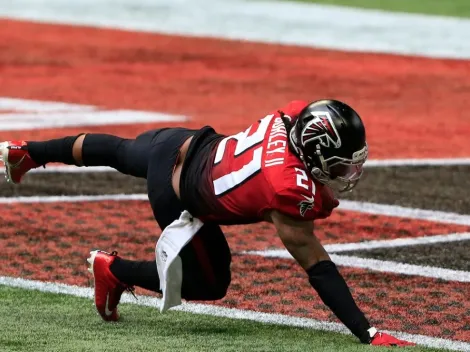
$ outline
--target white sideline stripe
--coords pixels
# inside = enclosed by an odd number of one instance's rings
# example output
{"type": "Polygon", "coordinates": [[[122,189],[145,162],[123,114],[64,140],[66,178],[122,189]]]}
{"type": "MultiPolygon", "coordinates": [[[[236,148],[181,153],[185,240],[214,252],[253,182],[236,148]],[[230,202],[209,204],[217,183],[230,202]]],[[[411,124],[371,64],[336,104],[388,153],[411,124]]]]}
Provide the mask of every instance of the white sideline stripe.
{"type": "Polygon", "coordinates": [[[31,100],[0,97],[0,131],[27,130],[50,128],[58,128],[78,126],[111,125],[109,124],[128,124],[156,122],[169,122],[186,121],[187,117],[180,115],[175,115],[157,112],[119,109],[118,110],[102,109],[96,106],[73,104],[58,102],[31,100]]]}
{"type": "Polygon", "coordinates": [[[51,23],[62,23],[149,32],[159,32],[182,35],[216,37],[240,40],[247,40],[281,44],[290,44],[344,50],[419,55],[434,57],[470,58],[470,41],[464,40],[470,32],[470,20],[463,18],[387,12],[378,10],[367,10],[356,8],[279,1],[229,0],[171,0],[83,0],[76,2],[65,0],[38,1],[34,0],[17,0],[13,1],[0,1],[0,17],[33,20],[51,23]]]}
{"type": "MultiPolygon", "coordinates": [[[[46,168],[42,167],[30,170],[28,173],[90,173],[113,172],[117,172],[117,170],[113,168],[109,167],[102,166],[94,167],[79,167],[71,165],[58,166],[54,165],[52,166],[46,166],[46,168]]],[[[3,173],[5,172],[5,167],[0,168],[3,173]]]]}
{"type": "MultiPolygon", "coordinates": [[[[444,158],[442,159],[393,159],[371,160],[367,161],[364,167],[367,168],[387,167],[394,166],[446,166],[461,165],[463,166],[470,165],[470,158],[444,158]]],[[[94,167],[78,167],[71,165],[64,165],[62,166],[53,165],[42,168],[33,169],[27,173],[80,173],[117,172],[114,168],[102,166],[94,167]]],[[[5,173],[5,167],[0,167],[0,172],[5,173]]]]}
{"type": "Polygon", "coordinates": [[[442,166],[465,165],[470,165],[470,158],[448,158],[420,159],[409,158],[405,159],[396,159],[368,160],[363,167],[368,168],[382,167],[401,166],[442,166]]]}
{"type": "MultiPolygon", "coordinates": [[[[446,243],[470,240],[470,233],[456,233],[444,235],[425,236],[413,238],[402,238],[386,240],[377,240],[360,242],[329,244],[324,245],[325,250],[330,253],[337,253],[361,250],[368,250],[382,248],[389,248],[427,244],[446,243]]],[[[282,249],[274,250],[274,249],[269,251],[270,255],[275,255],[284,256],[286,251],[282,249]]],[[[245,251],[244,254],[249,254],[262,255],[267,251],[245,251]]]]}
{"type": "Polygon", "coordinates": [[[0,131],[30,130],[50,128],[59,128],[72,127],[91,126],[122,125],[144,123],[152,123],[175,122],[188,121],[187,117],[180,115],[176,115],[154,112],[118,109],[118,110],[71,112],[64,112],[44,114],[26,113],[12,113],[6,114],[0,113],[0,131]]]}
{"type": "Polygon", "coordinates": [[[434,267],[400,263],[391,261],[385,261],[374,259],[362,258],[351,256],[332,254],[332,259],[337,265],[367,269],[375,271],[392,273],[425,277],[441,279],[448,281],[470,282],[470,272],[434,267]]]}
{"type": "MultiPolygon", "coordinates": [[[[339,209],[379,215],[416,219],[444,223],[470,226],[470,216],[455,213],[420,209],[364,202],[341,200],[339,209]]],[[[116,194],[112,195],[91,195],[69,196],[43,196],[21,197],[0,197],[0,204],[25,203],[41,203],[64,202],[113,201],[138,200],[148,200],[147,194],[116,194]]]]}
{"type": "Polygon", "coordinates": [[[341,200],[338,208],[342,210],[347,210],[370,214],[407,218],[444,223],[470,226],[470,216],[449,212],[438,211],[404,207],[398,206],[356,201],[341,200]]]}
{"type": "Polygon", "coordinates": [[[107,201],[139,201],[148,200],[148,194],[116,194],[114,195],[101,195],[79,196],[43,196],[21,197],[0,197],[0,204],[28,203],[44,203],[67,202],[84,202],[107,201]]]}
{"type": "MultiPolygon", "coordinates": [[[[470,282],[470,272],[433,267],[408,264],[390,261],[384,261],[375,259],[363,258],[352,256],[332,254],[329,256],[337,265],[349,267],[366,269],[381,272],[400,274],[440,279],[448,281],[466,282],[470,282]]],[[[245,254],[257,255],[265,257],[275,258],[294,259],[287,250],[278,250],[252,251],[245,252],[245,254]]]]}
{"type": "Polygon", "coordinates": [[[331,257],[334,262],[339,265],[357,268],[367,269],[375,271],[424,277],[440,279],[448,281],[470,282],[470,272],[434,267],[400,263],[391,261],[385,261],[374,259],[354,257],[355,256],[338,255],[332,254],[331,257]]]}
{"type": "MultiPolygon", "coordinates": [[[[336,332],[344,334],[350,334],[346,327],[339,323],[320,321],[314,319],[302,318],[279,314],[265,313],[253,311],[222,307],[213,305],[190,303],[183,303],[182,305],[171,309],[172,310],[196,314],[208,315],[240,320],[249,320],[257,322],[280,325],[299,327],[325,331],[336,332]]],[[[70,285],[0,276],[0,285],[31,290],[36,290],[42,292],[67,295],[91,299],[93,296],[93,289],[70,285]]],[[[444,348],[455,351],[470,351],[470,344],[465,342],[412,334],[394,331],[385,331],[398,337],[424,346],[436,348],[444,348]]],[[[157,309],[160,305],[160,299],[155,297],[143,296],[139,296],[137,301],[129,293],[122,296],[121,302],[135,305],[153,307],[157,309]]],[[[171,320],[171,315],[167,318],[171,320]]]]}
{"type": "Polygon", "coordinates": [[[470,232],[465,233],[456,233],[444,235],[425,236],[413,238],[402,238],[387,240],[377,240],[355,243],[350,243],[328,244],[324,246],[327,251],[333,253],[360,250],[368,250],[382,248],[390,248],[408,246],[412,246],[424,244],[430,244],[454,242],[461,241],[470,240],[470,232]]]}

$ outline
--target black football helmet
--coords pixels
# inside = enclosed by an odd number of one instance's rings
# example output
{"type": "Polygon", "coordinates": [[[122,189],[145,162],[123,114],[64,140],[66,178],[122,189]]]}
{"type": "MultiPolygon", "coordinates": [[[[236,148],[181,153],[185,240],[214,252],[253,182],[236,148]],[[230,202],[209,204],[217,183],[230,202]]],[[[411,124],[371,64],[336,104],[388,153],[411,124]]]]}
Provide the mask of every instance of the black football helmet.
{"type": "Polygon", "coordinates": [[[289,138],[292,149],[303,162],[314,178],[340,192],[350,191],[354,188],[362,176],[364,164],[368,156],[365,129],[360,117],[351,107],[344,103],[336,100],[320,100],[310,104],[302,110],[290,131],[289,138]]]}

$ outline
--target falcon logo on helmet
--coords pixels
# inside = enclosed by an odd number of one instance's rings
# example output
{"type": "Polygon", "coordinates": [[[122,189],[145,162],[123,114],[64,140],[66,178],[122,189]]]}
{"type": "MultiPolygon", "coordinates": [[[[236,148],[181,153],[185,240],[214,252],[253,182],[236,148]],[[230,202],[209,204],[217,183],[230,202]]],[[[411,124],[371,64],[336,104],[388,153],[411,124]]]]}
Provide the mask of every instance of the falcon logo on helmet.
{"type": "Polygon", "coordinates": [[[365,128],[361,119],[355,110],[343,102],[336,100],[320,100],[311,103],[300,112],[289,133],[290,144],[289,145],[311,174],[316,180],[331,187],[340,192],[350,191],[356,186],[363,174],[363,165],[367,158],[367,146],[365,128]]]}
{"type": "Polygon", "coordinates": [[[314,111],[310,113],[315,117],[315,118],[307,123],[304,127],[301,134],[302,142],[303,147],[308,143],[317,141],[324,147],[328,148],[332,145],[336,148],[341,148],[341,140],[333,122],[329,113],[321,111],[314,111]]]}

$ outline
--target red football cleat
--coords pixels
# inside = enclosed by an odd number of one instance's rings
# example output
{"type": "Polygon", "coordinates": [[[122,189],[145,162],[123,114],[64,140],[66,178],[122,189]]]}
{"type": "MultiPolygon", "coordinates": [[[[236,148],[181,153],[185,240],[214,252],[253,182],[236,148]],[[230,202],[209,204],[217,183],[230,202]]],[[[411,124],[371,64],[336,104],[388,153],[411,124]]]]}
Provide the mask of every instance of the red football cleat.
{"type": "Polygon", "coordinates": [[[27,147],[27,143],[24,141],[8,141],[0,143],[0,158],[3,162],[5,164],[7,181],[16,184],[20,183],[23,176],[31,169],[36,168],[40,166],[32,160],[28,152],[27,147]]]}
{"type": "Polygon", "coordinates": [[[126,290],[133,292],[134,289],[122,283],[114,276],[110,270],[111,265],[117,256],[117,252],[108,253],[100,250],[90,251],[90,257],[86,260],[90,265],[88,270],[94,275],[94,285],[95,293],[94,298],[96,307],[98,312],[105,321],[117,321],[120,316],[118,312],[117,305],[119,304],[122,293],[126,290]]]}
{"type": "Polygon", "coordinates": [[[412,342],[410,342],[403,340],[398,339],[388,334],[380,332],[378,332],[376,328],[371,328],[367,331],[372,335],[370,344],[376,346],[401,347],[412,346],[416,346],[416,344],[412,342]]]}

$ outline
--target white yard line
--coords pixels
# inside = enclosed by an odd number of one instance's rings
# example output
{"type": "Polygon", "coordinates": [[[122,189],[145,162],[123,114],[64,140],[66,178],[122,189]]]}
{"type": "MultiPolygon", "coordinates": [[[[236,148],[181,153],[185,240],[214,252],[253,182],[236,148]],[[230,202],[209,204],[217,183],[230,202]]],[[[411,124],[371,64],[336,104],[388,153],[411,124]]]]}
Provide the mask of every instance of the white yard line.
{"type": "Polygon", "coordinates": [[[425,159],[412,159],[395,159],[369,160],[365,163],[364,167],[369,168],[381,167],[408,166],[449,166],[460,165],[464,166],[466,165],[470,165],[470,158],[447,158],[425,159]]]}
{"type": "MultiPolygon", "coordinates": [[[[389,205],[355,201],[341,200],[339,209],[364,213],[388,216],[416,219],[451,224],[470,226],[470,216],[455,213],[420,209],[389,205]]],[[[0,197],[0,204],[25,203],[42,203],[65,202],[112,201],[137,200],[148,200],[147,194],[112,194],[110,195],[90,195],[68,196],[51,196],[11,197],[0,197]]]]}
{"type": "MultiPolygon", "coordinates": [[[[349,266],[387,272],[399,273],[409,275],[414,275],[466,282],[470,282],[470,272],[464,272],[453,270],[436,268],[369,259],[332,254],[332,256],[339,265],[349,266]]],[[[134,200],[143,201],[148,199],[146,194],[118,194],[116,195],[72,196],[48,196],[26,197],[6,197],[0,198],[0,204],[29,203],[79,202],[108,201],[123,201],[134,200]]],[[[359,202],[349,202],[353,203],[365,213],[369,209],[382,209],[373,213],[376,214],[416,218],[424,220],[428,220],[462,224],[470,224],[470,216],[449,213],[439,212],[440,215],[436,217],[436,212],[431,212],[432,217],[428,214],[430,211],[400,207],[401,213],[397,212],[394,207],[383,205],[373,204],[376,208],[370,207],[371,203],[366,203],[366,205],[361,207],[359,202]],[[387,212],[386,209],[393,209],[387,212]],[[421,214],[419,217],[415,214],[421,214]]],[[[368,243],[346,244],[341,244],[326,246],[330,251],[334,252],[334,247],[339,252],[347,250],[373,248],[421,243],[426,243],[426,239],[410,239],[405,239],[390,241],[371,241],[368,246],[368,243]]],[[[461,235],[457,234],[435,236],[431,237],[428,243],[433,243],[446,242],[468,239],[469,233],[462,233],[461,235]]],[[[269,257],[292,258],[288,252],[284,250],[268,250],[266,251],[259,251],[249,252],[249,254],[259,255],[269,257]]],[[[357,209],[350,206],[350,208],[357,209]]]]}
{"type": "Polygon", "coordinates": [[[373,259],[342,255],[338,255],[332,254],[331,257],[336,264],[343,266],[366,269],[382,272],[400,274],[417,276],[440,279],[449,281],[470,282],[470,272],[455,270],[426,266],[408,264],[390,261],[385,261],[373,259]]]}
{"type": "MultiPolygon", "coordinates": [[[[325,331],[336,332],[344,334],[351,334],[343,325],[338,323],[321,321],[313,319],[295,317],[286,315],[265,313],[247,310],[229,308],[206,304],[184,303],[183,305],[173,308],[172,310],[196,314],[208,315],[233,319],[246,320],[271,324],[299,327],[325,331]]],[[[4,277],[0,276],[0,285],[57,294],[64,294],[72,296],[91,299],[93,296],[93,289],[76,286],[55,283],[21,279],[22,278],[4,277]]],[[[399,332],[393,331],[387,331],[399,338],[409,340],[424,346],[436,348],[444,348],[455,351],[470,351],[470,344],[465,342],[399,332]]],[[[143,306],[153,307],[157,309],[160,305],[160,298],[145,296],[138,296],[138,301],[128,294],[124,294],[121,301],[122,303],[126,303],[143,306]]],[[[172,319],[170,314],[167,319],[172,319]]]]}
{"type": "Polygon", "coordinates": [[[427,236],[412,238],[402,238],[386,240],[378,240],[355,243],[342,243],[325,245],[326,250],[331,253],[336,253],[360,250],[368,250],[382,248],[390,248],[420,245],[427,244],[446,243],[470,240],[470,232],[465,233],[457,233],[442,235],[427,236]]]}
{"type": "Polygon", "coordinates": [[[141,201],[148,200],[147,194],[115,194],[113,195],[106,195],[72,196],[43,196],[21,197],[0,197],[0,204],[28,203],[45,203],[68,202],[85,202],[108,201],[141,201]]]}
{"type": "Polygon", "coordinates": [[[439,211],[411,208],[393,205],[389,205],[357,201],[341,200],[340,203],[339,209],[353,211],[370,214],[407,218],[444,223],[470,226],[470,216],[455,213],[439,211]]]}
{"type": "MultiPolygon", "coordinates": [[[[47,165],[45,169],[42,167],[30,170],[28,173],[90,173],[113,172],[117,172],[117,170],[113,168],[104,166],[92,167],[79,167],[71,165],[47,165]]],[[[5,171],[4,167],[1,167],[0,170],[3,174],[5,171]]]]}
{"type": "Polygon", "coordinates": [[[157,112],[133,110],[126,110],[120,109],[116,110],[104,109],[97,106],[70,104],[60,102],[31,100],[0,97],[0,131],[29,130],[48,128],[59,128],[77,126],[88,126],[118,124],[130,124],[150,122],[179,122],[189,120],[184,116],[157,112]]]}
{"type": "MultiPolygon", "coordinates": [[[[440,279],[449,281],[470,282],[470,272],[418,265],[399,263],[400,262],[387,261],[343,255],[331,254],[331,258],[337,265],[349,267],[367,269],[380,272],[400,274],[440,279]]],[[[276,258],[294,259],[287,250],[266,250],[264,251],[254,251],[246,252],[245,254],[257,255],[265,257],[276,258]]]]}
{"type": "MultiPolygon", "coordinates": [[[[443,235],[425,236],[413,238],[403,238],[384,240],[377,240],[361,242],[343,243],[329,244],[323,245],[327,252],[332,253],[337,253],[361,250],[369,250],[383,248],[390,248],[430,244],[464,241],[470,240],[470,232],[464,233],[455,233],[443,235]]],[[[288,257],[285,250],[279,249],[280,250],[258,251],[249,251],[243,252],[246,254],[263,255],[268,252],[270,256],[288,257]]]]}
{"type": "Polygon", "coordinates": [[[159,32],[171,34],[201,36],[284,44],[289,44],[343,50],[421,55],[433,57],[470,58],[470,41],[465,39],[470,35],[470,20],[457,18],[388,12],[293,2],[244,0],[169,0],[83,0],[76,2],[65,0],[38,1],[32,0],[0,1],[0,17],[41,21],[51,23],[59,23],[151,32],[159,32]]]}

